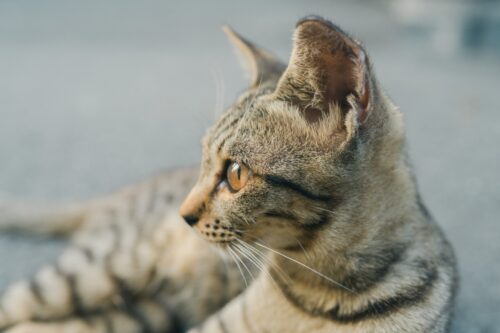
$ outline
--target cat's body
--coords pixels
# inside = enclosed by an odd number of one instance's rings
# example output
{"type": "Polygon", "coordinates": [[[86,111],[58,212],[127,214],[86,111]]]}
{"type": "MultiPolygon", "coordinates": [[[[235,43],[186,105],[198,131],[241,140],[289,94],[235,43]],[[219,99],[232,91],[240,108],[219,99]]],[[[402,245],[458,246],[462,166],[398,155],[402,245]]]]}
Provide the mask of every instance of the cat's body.
{"type": "MultiPolygon", "coordinates": [[[[25,229],[47,234],[72,234],[71,244],[54,264],[43,268],[29,281],[21,281],[12,285],[3,296],[0,311],[0,328],[21,322],[37,321],[46,323],[51,321],[66,322],[70,330],[62,331],[50,326],[46,332],[108,332],[156,332],[164,332],[167,327],[174,327],[175,331],[182,331],[203,321],[206,316],[222,306],[246,287],[234,262],[223,259],[211,245],[189,230],[178,214],[179,204],[196,180],[198,170],[189,168],[165,173],[145,182],[128,187],[117,193],[76,206],[61,207],[50,212],[43,208],[11,202],[1,209],[6,220],[4,226],[12,230],[25,229]],[[46,223],[48,218],[53,221],[66,220],[66,224],[46,223]],[[210,290],[219,290],[219,294],[212,294],[210,290]]],[[[42,327],[31,324],[24,324],[12,329],[13,332],[45,332],[42,327]]]]}
{"type": "Polygon", "coordinates": [[[379,87],[361,46],[328,21],[311,17],[298,23],[293,53],[288,68],[267,52],[257,48],[231,31],[229,35],[246,56],[253,71],[253,85],[207,134],[204,143],[204,155],[199,178],[193,170],[173,172],[106,198],[60,209],[57,213],[26,211],[23,216],[4,211],[4,219],[13,227],[57,233],[74,232],[72,245],[52,268],[43,269],[30,283],[19,283],[8,290],[0,306],[0,328],[7,328],[8,333],[177,332],[194,327],[190,332],[217,333],[289,332],[298,333],[349,332],[445,332],[452,312],[456,283],[456,271],[453,251],[421,201],[406,154],[401,116],[379,87]],[[215,243],[240,262],[229,261],[218,255],[211,243],[215,243]],[[187,224],[179,217],[178,206],[193,184],[193,189],[182,205],[181,212],[187,224]],[[189,230],[188,223],[199,235],[189,230]]]}

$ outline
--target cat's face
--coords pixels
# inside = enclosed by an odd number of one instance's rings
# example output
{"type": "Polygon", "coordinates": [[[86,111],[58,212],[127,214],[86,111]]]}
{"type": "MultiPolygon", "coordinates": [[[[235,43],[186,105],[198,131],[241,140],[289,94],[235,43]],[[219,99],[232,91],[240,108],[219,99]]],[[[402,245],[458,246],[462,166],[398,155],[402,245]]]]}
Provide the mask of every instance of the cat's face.
{"type": "Polygon", "coordinates": [[[289,246],[289,242],[300,236],[303,228],[313,228],[321,222],[325,207],[333,200],[331,184],[333,180],[332,173],[318,171],[323,165],[334,162],[334,150],[328,151],[326,147],[322,147],[315,139],[316,134],[296,110],[291,110],[287,103],[275,101],[272,96],[266,94],[256,95],[252,94],[236,105],[212,128],[204,139],[202,168],[199,181],[193,191],[190,203],[202,209],[197,213],[199,220],[194,226],[207,240],[224,243],[231,241],[238,237],[246,241],[263,238],[276,246],[289,246]],[[194,198],[198,198],[204,203],[196,203],[194,198]]]}
{"type": "Polygon", "coordinates": [[[351,156],[356,154],[354,146],[358,124],[365,116],[369,100],[369,90],[364,53],[360,46],[331,24],[322,20],[310,19],[299,22],[295,36],[295,47],[287,69],[268,53],[258,48],[231,32],[230,37],[234,38],[253,63],[256,71],[252,87],[221,118],[207,134],[203,142],[203,156],[199,180],[181,207],[181,214],[206,240],[223,245],[239,242],[262,241],[275,248],[298,247],[315,230],[322,228],[331,214],[331,209],[343,199],[347,175],[355,162],[351,156]]]}

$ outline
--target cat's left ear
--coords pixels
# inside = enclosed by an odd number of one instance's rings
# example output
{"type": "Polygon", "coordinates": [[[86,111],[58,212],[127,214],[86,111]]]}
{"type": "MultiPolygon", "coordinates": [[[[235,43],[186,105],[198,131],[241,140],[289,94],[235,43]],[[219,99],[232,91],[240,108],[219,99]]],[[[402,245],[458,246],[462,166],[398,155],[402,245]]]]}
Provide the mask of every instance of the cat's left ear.
{"type": "Polygon", "coordinates": [[[224,26],[223,30],[241,57],[242,64],[249,73],[251,77],[251,87],[255,88],[259,86],[272,81],[277,82],[283,73],[286,67],[286,65],[270,52],[259,47],[244,38],[228,26],[224,26]]]}
{"type": "Polygon", "coordinates": [[[298,22],[294,36],[294,45],[289,64],[277,87],[276,94],[278,98],[286,100],[298,105],[305,118],[310,122],[315,122],[321,119],[328,113],[340,109],[343,116],[354,109],[359,123],[363,122],[367,116],[367,112],[370,107],[371,88],[368,59],[361,45],[332,23],[319,17],[307,17],[298,22]]]}

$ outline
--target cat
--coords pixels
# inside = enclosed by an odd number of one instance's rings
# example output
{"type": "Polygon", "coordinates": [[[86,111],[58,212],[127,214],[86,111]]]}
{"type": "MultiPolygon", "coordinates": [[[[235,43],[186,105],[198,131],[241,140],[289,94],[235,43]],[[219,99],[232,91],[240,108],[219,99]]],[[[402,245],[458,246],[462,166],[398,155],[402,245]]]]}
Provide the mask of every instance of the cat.
{"type": "Polygon", "coordinates": [[[364,47],[334,24],[320,17],[312,16],[300,20],[295,27],[293,49],[288,65],[226,27],[225,32],[239,51],[251,74],[251,85],[205,135],[200,169],[186,169],[169,172],[114,194],[82,203],[54,208],[32,206],[16,203],[2,205],[1,228],[71,236],[71,244],[54,264],[41,269],[33,278],[15,283],[7,289],[0,302],[0,328],[9,333],[173,332],[212,333],[292,332],[298,333],[347,332],[423,332],[440,333],[448,330],[458,283],[455,257],[451,246],[424,205],[407,155],[401,114],[385,94],[375,76],[364,47]]]}

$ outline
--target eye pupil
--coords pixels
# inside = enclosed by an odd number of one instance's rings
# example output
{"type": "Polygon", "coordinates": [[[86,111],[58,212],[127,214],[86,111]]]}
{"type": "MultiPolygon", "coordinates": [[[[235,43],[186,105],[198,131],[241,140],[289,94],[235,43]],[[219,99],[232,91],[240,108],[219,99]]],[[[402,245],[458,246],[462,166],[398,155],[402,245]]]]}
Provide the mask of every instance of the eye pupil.
{"type": "Polygon", "coordinates": [[[246,165],[233,161],[228,165],[226,173],[226,179],[230,189],[236,192],[243,188],[246,184],[248,180],[250,175],[250,171],[246,165]]]}

